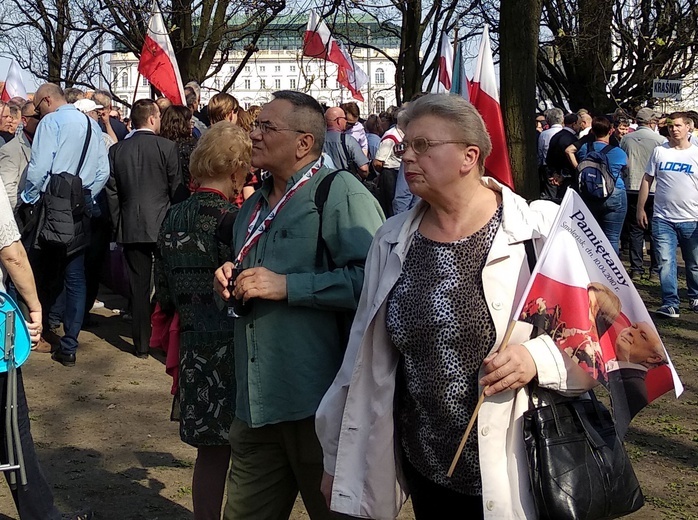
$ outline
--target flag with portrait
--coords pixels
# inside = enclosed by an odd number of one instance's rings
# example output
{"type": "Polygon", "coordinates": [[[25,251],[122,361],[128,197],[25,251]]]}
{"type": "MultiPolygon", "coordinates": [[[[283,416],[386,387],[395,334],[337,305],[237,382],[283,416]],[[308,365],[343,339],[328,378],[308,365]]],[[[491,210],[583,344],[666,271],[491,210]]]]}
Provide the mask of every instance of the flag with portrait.
{"type": "Polygon", "coordinates": [[[620,260],[598,224],[578,194],[572,190],[568,190],[515,315],[548,334],[562,351],[576,362],[577,368],[604,385],[609,391],[619,435],[623,436],[631,419],[646,405],[673,388],[677,397],[683,390],[683,386],[645,306],[620,260]]]}

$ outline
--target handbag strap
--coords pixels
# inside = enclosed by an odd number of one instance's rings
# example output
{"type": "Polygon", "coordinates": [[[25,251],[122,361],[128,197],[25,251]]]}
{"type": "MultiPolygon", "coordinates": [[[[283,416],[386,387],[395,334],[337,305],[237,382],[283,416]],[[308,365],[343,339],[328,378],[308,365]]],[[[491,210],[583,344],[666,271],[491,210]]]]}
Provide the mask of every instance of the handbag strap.
{"type": "Polygon", "coordinates": [[[529,266],[529,272],[532,273],[535,267],[537,260],[537,256],[533,242],[533,239],[529,239],[524,242],[528,264],[529,266]]]}
{"type": "Polygon", "coordinates": [[[84,114],[86,118],[87,122],[87,130],[85,139],[81,155],[75,175],[78,176],[81,170],[85,160],[91,138],[92,131],[91,126],[90,117],[84,114]]]}

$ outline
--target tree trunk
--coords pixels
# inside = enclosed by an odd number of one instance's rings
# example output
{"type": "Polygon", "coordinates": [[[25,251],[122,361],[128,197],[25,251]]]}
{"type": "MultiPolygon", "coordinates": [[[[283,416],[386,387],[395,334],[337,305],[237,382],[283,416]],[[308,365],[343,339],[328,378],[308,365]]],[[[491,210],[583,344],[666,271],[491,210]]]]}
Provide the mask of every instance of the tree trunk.
{"type": "Polygon", "coordinates": [[[502,0],[500,10],[500,97],[516,191],[527,199],[539,198],[539,181],[536,149],[537,145],[535,126],[536,98],[536,75],[539,28],[541,12],[541,0],[502,0]]]}
{"type": "Polygon", "coordinates": [[[396,84],[397,100],[398,104],[410,101],[414,95],[422,91],[422,73],[420,51],[420,47],[416,42],[422,42],[423,29],[421,18],[422,4],[421,0],[407,0],[402,14],[401,41],[401,48],[397,63],[397,80],[396,84]]]}

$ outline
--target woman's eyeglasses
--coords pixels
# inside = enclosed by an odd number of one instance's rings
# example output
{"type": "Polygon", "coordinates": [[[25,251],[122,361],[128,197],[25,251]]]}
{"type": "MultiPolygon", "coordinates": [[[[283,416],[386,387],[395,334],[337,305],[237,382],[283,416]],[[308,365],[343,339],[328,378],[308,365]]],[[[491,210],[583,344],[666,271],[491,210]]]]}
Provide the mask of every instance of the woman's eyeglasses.
{"type": "Polygon", "coordinates": [[[460,140],[432,140],[422,137],[417,137],[409,141],[402,140],[402,142],[395,145],[393,149],[395,156],[402,157],[410,146],[416,155],[421,155],[428,151],[430,147],[446,144],[470,144],[466,141],[460,140]]]}

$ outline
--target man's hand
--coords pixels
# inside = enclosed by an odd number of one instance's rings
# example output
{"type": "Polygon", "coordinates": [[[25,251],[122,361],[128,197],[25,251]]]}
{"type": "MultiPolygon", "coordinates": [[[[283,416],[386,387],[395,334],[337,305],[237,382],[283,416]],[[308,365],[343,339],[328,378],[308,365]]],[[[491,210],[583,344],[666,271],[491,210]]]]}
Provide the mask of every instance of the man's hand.
{"type": "Polygon", "coordinates": [[[646,213],[643,207],[641,207],[638,205],[636,214],[636,218],[638,226],[642,229],[647,229],[648,225],[648,221],[646,213]]]}
{"type": "Polygon", "coordinates": [[[522,387],[529,383],[537,374],[537,369],[534,361],[529,352],[522,344],[511,344],[504,351],[491,354],[484,359],[483,363],[486,374],[480,381],[481,387],[489,386],[484,392],[486,396],[491,396],[502,391],[510,389],[514,390],[522,387]]]}
{"type": "Polygon", "coordinates": [[[263,267],[257,267],[244,270],[238,276],[235,282],[234,297],[246,301],[253,298],[281,301],[287,299],[287,291],[286,276],[275,273],[263,267]]]}
{"type": "Polygon", "coordinates": [[[322,494],[325,498],[328,509],[330,509],[331,501],[332,485],[333,487],[334,476],[327,473],[328,472],[323,472],[320,489],[322,494]]]}
{"type": "Polygon", "coordinates": [[[231,298],[231,294],[228,288],[229,282],[232,277],[233,269],[233,262],[227,262],[215,271],[214,278],[214,290],[223,300],[227,301],[231,298]]]}
{"type": "Polygon", "coordinates": [[[97,112],[99,120],[105,124],[110,124],[108,111],[105,109],[101,109],[97,112]]]}

